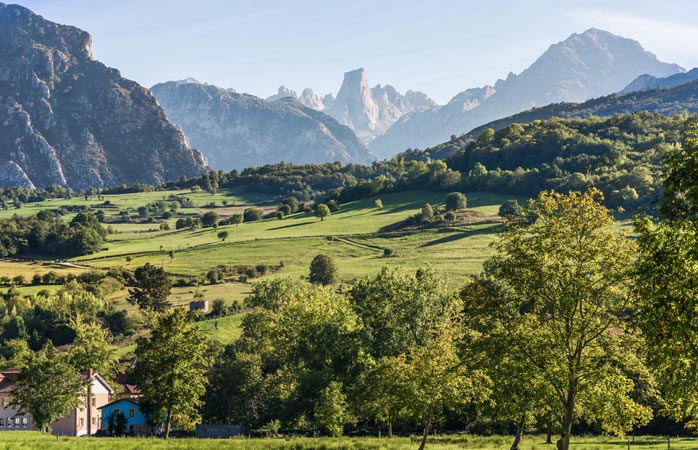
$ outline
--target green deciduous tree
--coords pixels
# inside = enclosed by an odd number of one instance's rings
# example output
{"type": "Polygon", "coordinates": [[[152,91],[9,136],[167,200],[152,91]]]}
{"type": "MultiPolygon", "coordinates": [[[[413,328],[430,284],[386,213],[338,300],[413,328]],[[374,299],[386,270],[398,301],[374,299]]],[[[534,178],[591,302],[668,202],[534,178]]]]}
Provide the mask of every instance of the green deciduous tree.
{"type": "Polygon", "coordinates": [[[203,227],[211,227],[215,226],[218,222],[218,216],[217,212],[213,211],[208,211],[202,215],[201,218],[201,222],[203,227]]]}
{"type": "Polygon", "coordinates": [[[330,216],[331,212],[329,208],[326,204],[320,204],[316,206],[315,211],[315,216],[321,219],[321,221],[324,221],[324,218],[330,216]]]}
{"type": "Polygon", "coordinates": [[[345,395],[342,389],[342,382],[332,381],[325,388],[321,390],[319,399],[315,406],[315,420],[319,427],[332,437],[342,436],[345,425],[352,422],[353,418],[349,410],[345,395]]]}
{"type": "Polygon", "coordinates": [[[135,270],[134,275],[136,285],[134,289],[130,290],[128,299],[129,303],[136,305],[142,310],[162,311],[166,310],[171,304],[167,299],[170,293],[172,284],[169,275],[161,268],[147,263],[135,270]]]}
{"type": "Polygon", "coordinates": [[[636,227],[639,232],[640,256],[638,264],[636,291],[641,302],[641,309],[637,321],[645,337],[648,358],[664,394],[665,409],[676,419],[687,420],[693,428],[698,424],[698,352],[694,344],[698,338],[698,313],[696,306],[698,299],[698,252],[698,135],[698,128],[694,125],[689,131],[685,147],[669,155],[667,162],[668,171],[664,179],[665,191],[660,208],[664,216],[656,225],[649,218],[636,221],[636,227]]]}
{"type": "Polygon", "coordinates": [[[218,231],[217,237],[223,241],[225,241],[229,236],[229,232],[227,231],[220,231],[219,233],[218,231]]]}
{"type": "Polygon", "coordinates": [[[82,378],[79,371],[71,365],[67,357],[56,353],[53,347],[49,346],[34,354],[26,366],[20,373],[14,385],[11,405],[18,408],[20,414],[31,414],[36,428],[45,433],[50,431],[50,427],[53,422],[81,405],[83,396],[86,388],[86,383],[82,378]]]}
{"type": "Polygon", "coordinates": [[[537,381],[530,388],[540,387],[554,394],[553,415],[560,418],[561,437],[557,444],[559,450],[568,450],[572,425],[580,416],[590,421],[598,420],[606,431],[621,434],[649,420],[652,411],[631,398],[634,385],[630,372],[647,373],[639,356],[639,342],[626,320],[627,312],[634,307],[629,291],[636,245],[621,234],[606,229],[614,222],[609,212],[599,204],[602,198],[598,191],[592,190],[584,194],[543,193],[518,216],[510,216],[496,246],[497,254],[485,263],[484,279],[496,286],[492,289],[476,289],[478,295],[471,298],[466,309],[471,315],[490,322],[489,328],[506,344],[498,348],[506,354],[491,358],[493,362],[506,357],[522,359],[522,370],[531,370],[537,381]],[[532,225],[527,217],[536,217],[532,225]]]}
{"type": "Polygon", "coordinates": [[[337,280],[337,274],[338,270],[334,261],[329,255],[320,254],[315,256],[311,262],[310,269],[309,281],[314,284],[330,285],[335,283],[337,280]]]}
{"type": "Polygon", "coordinates": [[[231,222],[231,224],[233,224],[237,226],[242,223],[243,223],[244,218],[243,214],[241,214],[237,213],[232,215],[230,220],[231,222]]]}
{"type": "Polygon", "coordinates": [[[155,323],[149,337],[138,338],[135,354],[138,362],[134,370],[134,380],[141,390],[150,418],[165,422],[165,438],[168,437],[172,421],[189,426],[199,418],[199,411],[203,403],[201,399],[206,390],[207,379],[206,374],[211,362],[208,351],[208,342],[206,338],[192,322],[191,318],[183,308],[176,308],[155,318],[155,323]]]}
{"type": "Polygon", "coordinates": [[[375,206],[379,211],[383,209],[383,204],[381,199],[376,199],[374,203],[375,206]]]}
{"type": "Polygon", "coordinates": [[[71,320],[70,325],[76,336],[68,353],[68,358],[73,367],[82,372],[92,369],[108,380],[116,372],[118,360],[117,349],[112,343],[112,337],[108,330],[104,329],[100,324],[92,322],[86,322],[79,314],[75,319],[71,320]]]}

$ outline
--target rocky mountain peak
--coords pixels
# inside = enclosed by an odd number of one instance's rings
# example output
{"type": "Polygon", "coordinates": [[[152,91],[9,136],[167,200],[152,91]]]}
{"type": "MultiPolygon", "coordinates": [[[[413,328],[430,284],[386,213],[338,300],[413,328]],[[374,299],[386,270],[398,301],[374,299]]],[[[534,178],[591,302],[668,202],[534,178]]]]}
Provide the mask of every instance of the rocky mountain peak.
{"type": "Polygon", "coordinates": [[[195,176],[208,168],[200,152],[190,149],[182,132],[170,123],[155,99],[146,89],[93,59],[90,35],[80,29],[51,22],[23,7],[0,3],[0,186],[17,185],[42,187],[56,184],[76,188],[99,187],[140,182],[155,184],[182,176],[195,176]]]}
{"type": "Polygon", "coordinates": [[[298,96],[296,92],[283,85],[278,88],[277,94],[271,96],[266,99],[269,101],[273,101],[288,97],[290,97],[297,98],[298,96]]]}

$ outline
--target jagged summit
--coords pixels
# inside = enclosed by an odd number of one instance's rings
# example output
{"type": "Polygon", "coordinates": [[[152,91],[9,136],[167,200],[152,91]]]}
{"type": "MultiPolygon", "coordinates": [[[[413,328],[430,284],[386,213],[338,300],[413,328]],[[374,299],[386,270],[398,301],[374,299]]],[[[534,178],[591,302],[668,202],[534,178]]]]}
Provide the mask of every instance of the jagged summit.
{"type": "Polygon", "coordinates": [[[122,77],[118,70],[107,67],[94,59],[91,47],[91,35],[77,28],[51,22],[21,6],[0,4],[0,186],[19,185],[30,187],[56,184],[75,188],[98,187],[139,182],[151,183],[197,175],[207,168],[205,160],[199,152],[191,149],[181,131],[170,123],[152,95],[144,87],[122,77]]]}

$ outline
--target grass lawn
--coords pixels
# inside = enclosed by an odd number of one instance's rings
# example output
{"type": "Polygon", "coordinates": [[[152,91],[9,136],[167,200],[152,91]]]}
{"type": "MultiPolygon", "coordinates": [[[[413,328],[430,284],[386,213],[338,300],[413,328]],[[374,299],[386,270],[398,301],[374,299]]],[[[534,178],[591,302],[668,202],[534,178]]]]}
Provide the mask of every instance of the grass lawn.
{"type": "MultiPolygon", "coordinates": [[[[173,439],[167,440],[148,438],[74,438],[64,437],[58,438],[36,432],[9,431],[0,433],[0,441],[6,449],[66,450],[71,449],[137,450],[148,449],[204,450],[213,449],[250,450],[409,450],[418,448],[418,437],[406,438],[331,438],[247,439],[239,438],[219,440],[203,439],[173,439]]],[[[440,436],[430,440],[426,448],[432,450],[450,450],[467,449],[490,450],[509,450],[513,437],[503,436],[484,437],[472,436],[440,436]]],[[[616,449],[620,450],[628,448],[628,441],[599,437],[573,438],[571,448],[575,450],[601,450],[616,449]]],[[[667,448],[666,438],[658,437],[636,437],[629,448],[641,450],[662,450],[667,448]]],[[[544,438],[540,436],[527,436],[523,442],[522,450],[554,450],[554,445],[544,445],[544,438]]],[[[671,440],[671,450],[685,450],[698,448],[698,440],[687,438],[680,439],[676,438],[671,440]]]]}

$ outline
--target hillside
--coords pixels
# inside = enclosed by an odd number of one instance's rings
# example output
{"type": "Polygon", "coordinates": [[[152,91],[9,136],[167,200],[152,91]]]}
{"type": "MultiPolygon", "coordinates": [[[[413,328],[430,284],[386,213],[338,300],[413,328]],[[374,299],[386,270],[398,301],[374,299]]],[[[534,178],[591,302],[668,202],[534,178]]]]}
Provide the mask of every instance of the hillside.
{"type": "Polygon", "coordinates": [[[205,160],[198,151],[191,149],[181,131],[167,121],[164,113],[148,90],[94,59],[91,47],[91,36],[80,29],[51,22],[20,6],[0,4],[0,147],[0,187],[18,185],[26,187],[56,185],[78,188],[101,187],[141,182],[155,184],[185,176],[196,176],[207,168],[205,160]]]}
{"type": "Polygon", "coordinates": [[[617,114],[630,114],[640,111],[669,115],[687,111],[691,113],[698,112],[698,80],[669,88],[639,91],[624,95],[613,94],[578,104],[570,103],[560,103],[530,110],[487,123],[474,129],[465,136],[466,140],[474,140],[487,128],[499,130],[515,123],[529,123],[535,120],[545,120],[553,117],[568,118],[583,118],[589,116],[607,117],[617,114]]]}
{"type": "Polygon", "coordinates": [[[169,82],[155,85],[151,89],[171,120],[182,128],[192,144],[201,149],[214,168],[223,170],[242,169],[281,161],[299,163],[339,161],[345,163],[370,163],[374,158],[364,144],[359,141],[353,131],[326,114],[304,106],[292,97],[286,97],[277,101],[267,101],[251,95],[237,93],[210,85],[190,82],[169,82]]]}
{"type": "Polygon", "coordinates": [[[538,106],[559,102],[577,102],[617,92],[640,75],[647,74],[663,77],[684,71],[680,66],[659,61],[654,54],[644,50],[638,42],[593,28],[579,34],[574,34],[567,39],[551,46],[529,67],[518,75],[511,73],[503,80],[498,80],[494,85],[479,88],[490,95],[477,97],[477,104],[467,103],[459,110],[447,105],[437,109],[411,113],[398,120],[385,134],[371,143],[370,148],[380,157],[389,157],[408,148],[426,148],[447,140],[449,136],[463,134],[484,123],[538,106]]]}
{"type": "Polygon", "coordinates": [[[617,115],[607,118],[591,117],[583,119],[567,119],[557,118],[538,120],[525,124],[514,123],[495,132],[491,129],[485,130],[476,141],[469,141],[466,137],[458,138],[424,153],[422,156],[453,153],[446,159],[448,166],[463,173],[462,185],[467,189],[480,189],[491,192],[535,195],[542,190],[553,189],[564,192],[571,190],[583,191],[593,186],[600,189],[605,195],[607,206],[635,211],[639,208],[650,208],[660,193],[664,157],[682,145],[686,128],[698,119],[698,115],[681,114],[669,117],[656,113],[639,112],[631,115],[617,115]]]}

